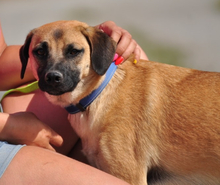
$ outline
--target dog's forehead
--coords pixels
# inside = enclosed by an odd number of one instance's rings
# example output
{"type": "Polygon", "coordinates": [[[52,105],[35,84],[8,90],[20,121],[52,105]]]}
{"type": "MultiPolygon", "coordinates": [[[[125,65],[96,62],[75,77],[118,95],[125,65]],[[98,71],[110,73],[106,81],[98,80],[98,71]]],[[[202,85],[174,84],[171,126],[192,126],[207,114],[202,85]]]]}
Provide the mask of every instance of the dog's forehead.
{"type": "Polygon", "coordinates": [[[33,39],[34,37],[35,42],[34,45],[40,42],[45,41],[55,40],[57,41],[62,39],[62,41],[71,42],[77,41],[78,42],[82,41],[83,40],[78,38],[84,37],[82,33],[82,30],[87,28],[89,26],[86,24],[81,22],[75,21],[57,21],[59,22],[55,22],[44,25],[36,29],[35,28],[33,39]]]}

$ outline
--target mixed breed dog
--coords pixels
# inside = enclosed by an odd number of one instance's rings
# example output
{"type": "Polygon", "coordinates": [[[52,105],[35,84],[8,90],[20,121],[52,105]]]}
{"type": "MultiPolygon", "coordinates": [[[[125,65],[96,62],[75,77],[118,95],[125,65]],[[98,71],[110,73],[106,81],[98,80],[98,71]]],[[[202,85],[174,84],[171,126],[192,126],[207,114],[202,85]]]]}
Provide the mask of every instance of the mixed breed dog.
{"type": "Polygon", "coordinates": [[[116,43],[103,32],[82,22],[74,21],[58,21],[41,26],[31,31],[28,35],[25,42],[20,51],[20,56],[22,63],[21,77],[23,78],[28,61],[31,62],[34,75],[39,81],[39,86],[51,102],[65,108],[70,113],[69,118],[71,125],[82,140],[83,152],[87,157],[90,164],[104,171],[124,180],[133,185],[144,185],[148,184],[155,185],[169,185],[173,184],[180,185],[215,185],[220,184],[220,73],[200,71],[154,62],[141,60],[135,65],[133,54],[122,64],[117,66],[112,62],[116,49],[116,43]]]}

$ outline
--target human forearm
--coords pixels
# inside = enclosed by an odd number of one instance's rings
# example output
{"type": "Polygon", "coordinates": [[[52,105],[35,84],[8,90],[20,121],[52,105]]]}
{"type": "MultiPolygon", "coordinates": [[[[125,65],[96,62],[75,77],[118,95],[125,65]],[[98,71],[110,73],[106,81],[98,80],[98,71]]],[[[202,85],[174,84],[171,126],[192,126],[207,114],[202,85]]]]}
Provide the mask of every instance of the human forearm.
{"type": "Polygon", "coordinates": [[[38,146],[52,150],[54,150],[53,146],[51,145],[59,146],[62,144],[63,140],[60,135],[59,135],[54,131],[47,125],[42,122],[32,113],[25,112],[22,112],[13,114],[0,113],[0,140],[3,141],[7,141],[14,144],[24,144],[38,146]]]}
{"type": "Polygon", "coordinates": [[[26,75],[24,79],[22,81],[20,78],[20,74],[21,66],[20,62],[19,51],[21,46],[7,46],[7,45],[5,41],[1,26],[1,22],[0,24],[0,70],[0,90],[5,90],[19,86],[30,81],[33,81],[34,79],[29,66],[28,67],[26,75]]]}
{"type": "Polygon", "coordinates": [[[0,90],[6,90],[8,89],[17,87],[22,85],[23,84],[30,82],[34,80],[34,78],[31,71],[30,66],[27,67],[27,72],[26,70],[25,78],[21,80],[20,77],[21,65],[20,63],[19,50],[21,46],[15,45],[11,46],[9,46],[5,48],[0,57],[0,65],[2,66],[0,69],[0,90]]]}

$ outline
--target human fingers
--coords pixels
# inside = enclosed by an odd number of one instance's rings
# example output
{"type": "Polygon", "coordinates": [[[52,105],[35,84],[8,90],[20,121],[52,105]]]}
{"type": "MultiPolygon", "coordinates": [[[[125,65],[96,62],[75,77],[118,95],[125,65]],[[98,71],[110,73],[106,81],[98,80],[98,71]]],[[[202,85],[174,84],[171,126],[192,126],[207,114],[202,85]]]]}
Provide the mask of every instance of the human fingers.
{"type": "Polygon", "coordinates": [[[54,151],[55,151],[54,147],[52,146],[56,146],[58,147],[62,145],[63,141],[62,137],[59,135],[54,131],[50,128],[46,126],[40,131],[39,130],[37,137],[32,141],[28,141],[27,144],[37,146],[54,151]]]}
{"type": "Polygon", "coordinates": [[[117,44],[116,54],[120,57],[120,63],[124,60],[125,60],[133,53],[134,53],[136,61],[139,61],[141,57],[142,60],[143,59],[148,60],[148,58],[144,51],[142,49],[136,42],[132,37],[130,33],[127,31],[118,26],[112,21],[107,21],[97,26],[96,27],[102,30],[112,38],[117,44]]]}
{"type": "Polygon", "coordinates": [[[138,46],[138,44],[134,51],[135,59],[134,63],[135,63],[140,60],[141,54],[141,50],[138,46]]]}
{"type": "Polygon", "coordinates": [[[55,150],[52,146],[52,145],[55,146],[59,147],[60,146],[63,144],[63,139],[60,135],[47,125],[44,125],[44,127],[40,132],[38,135],[38,139],[37,137],[35,141],[37,143],[43,147],[54,151],[55,150]]]}
{"type": "Polygon", "coordinates": [[[51,144],[58,147],[62,145],[63,143],[63,138],[58,134],[54,131],[53,132],[51,135],[52,135],[50,139],[50,144],[51,144]]]}
{"type": "Polygon", "coordinates": [[[126,59],[133,53],[135,48],[137,44],[136,43],[132,38],[132,37],[127,31],[123,30],[121,34],[121,37],[117,45],[116,52],[119,56],[121,56],[125,59],[126,59]]]}
{"type": "Polygon", "coordinates": [[[116,53],[120,56],[125,60],[134,52],[137,45],[136,41],[132,39],[132,38],[131,34],[127,31],[123,29],[112,23],[111,32],[109,30],[108,32],[113,40],[117,43],[116,53]]]}
{"type": "Polygon", "coordinates": [[[135,53],[135,55],[137,58],[138,61],[140,57],[139,54],[141,52],[138,52],[139,48],[135,48],[137,47],[137,44],[135,40],[134,40],[129,32],[116,25],[113,21],[106,21],[98,26],[99,29],[101,29],[113,39],[117,44],[116,53],[120,56],[120,60],[125,60],[133,53],[135,53]]]}
{"type": "Polygon", "coordinates": [[[130,43],[132,37],[131,36],[127,31],[122,29],[122,28],[118,26],[112,21],[106,21],[98,26],[98,28],[102,30],[112,38],[117,44],[117,48],[116,53],[121,56],[126,49],[130,43]]]}
{"type": "Polygon", "coordinates": [[[116,26],[112,26],[111,28],[112,30],[110,35],[109,36],[118,44],[120,41],[123,34],[123,29],[115,25],[116,26]]]}
{"type": "Polygon", "coordinates": [[[142,49],[136,42],[135,40],[133,44],[131,42],[130,44],[126,50],[123,55],[124,55],[125,58],[129,57],[131,52],[132,50],[135,57],[135,60],[132,62],[136,63],[141,59],[145,60],[149,60],[146,54],[142,49]]]}
{"type": "Polygon", "coordinates": [[[122,34],[121,31],[122,33],[122,28],[118,27],[113,21],[107,21],[97,26],[96,27],[104,32],[108,35],[109,35],[117,44],[120,39],[122,34]]]}

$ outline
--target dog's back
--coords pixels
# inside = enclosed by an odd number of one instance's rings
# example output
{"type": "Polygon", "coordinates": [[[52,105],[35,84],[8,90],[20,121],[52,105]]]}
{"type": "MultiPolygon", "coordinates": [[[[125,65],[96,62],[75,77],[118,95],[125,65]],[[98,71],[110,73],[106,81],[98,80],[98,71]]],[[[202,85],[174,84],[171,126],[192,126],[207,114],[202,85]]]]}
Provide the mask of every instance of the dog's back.
{"type": "MultiPolygon", "coordinates": [[[[218,184],[220,177],[220,113],[220,73],[205,72],[177,67],[159,63],[146,61],[142,61],[135,65],[131,62],[127,61],[119,68],[106,90],[106,95],[101,96],[105,102],[103,109],[101,121],[102,133],[101,146],[110,147],[109,150],[103,149],[105,151],[104,156],[109,156],[110,165],[118,163],[118,159],[115,155],[121,151],[119,155],[123,154],[124,165],[128,165],[128,161],[136,161],[138,165],[135,169],[131,170],[134,176],[138,173],[143,173],[142,169],[157,167],[167,173],[166,177],[170,177],[174,183],[183,181],[183,184],[200,184],[210,182],[214,182],[210,184],[218,184]],[[114,147],[110,145],[114,142],[114,147]],[[106,97],[110,97],[109,101],[106,97]]],[[[166,178],[166,181],[170,183],[171,181],[166,178]]]]}

